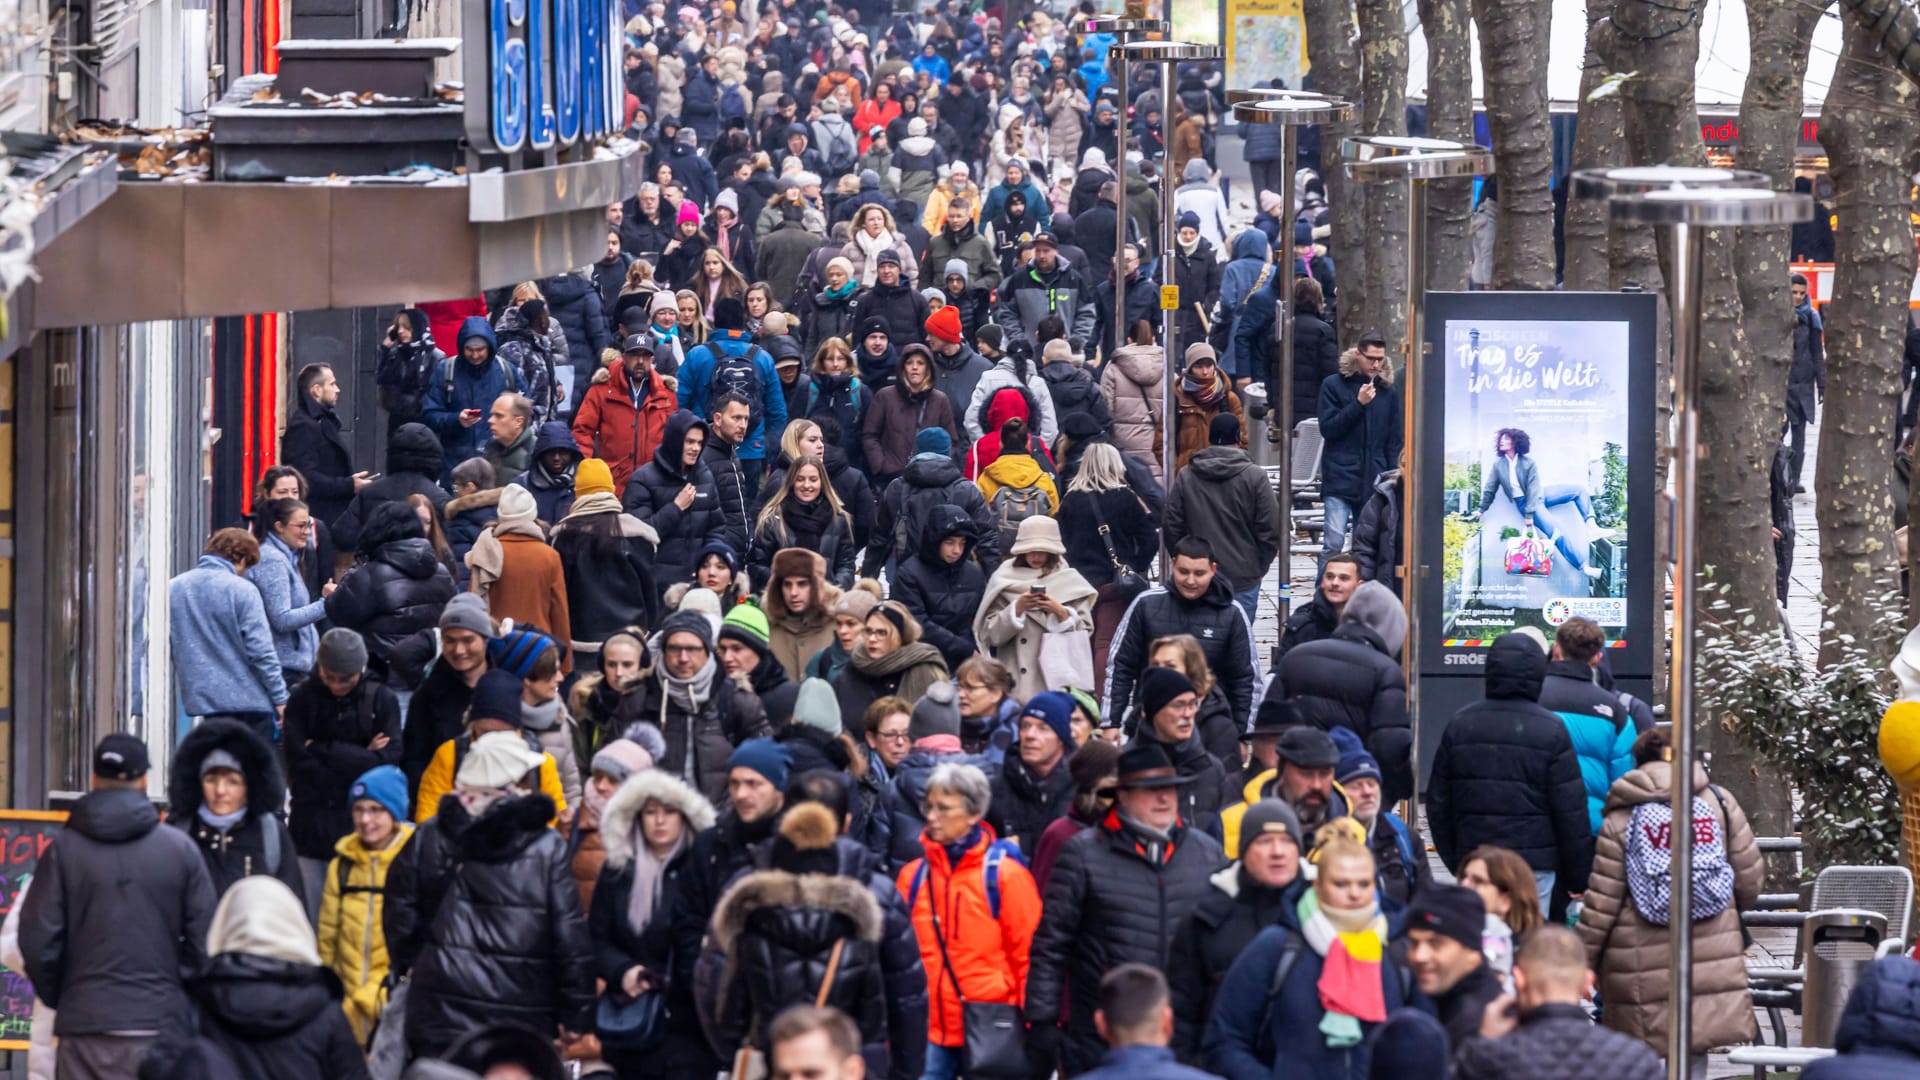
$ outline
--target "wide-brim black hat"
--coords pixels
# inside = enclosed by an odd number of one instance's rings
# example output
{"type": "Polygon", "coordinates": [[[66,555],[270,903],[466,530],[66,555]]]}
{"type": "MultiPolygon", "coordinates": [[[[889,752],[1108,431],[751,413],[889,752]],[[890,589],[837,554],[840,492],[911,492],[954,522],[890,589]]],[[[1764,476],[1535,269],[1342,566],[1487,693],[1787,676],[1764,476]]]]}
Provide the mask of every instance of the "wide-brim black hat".
{"type": "Polygon", "coordinates": [[[1180,774],[1162,747],[1156,743],[1130,745],[1121,755],[1117,766],[1118,786],[1122,788],[1154,788],[1184,786],[1195,778],[1180,774]]]}

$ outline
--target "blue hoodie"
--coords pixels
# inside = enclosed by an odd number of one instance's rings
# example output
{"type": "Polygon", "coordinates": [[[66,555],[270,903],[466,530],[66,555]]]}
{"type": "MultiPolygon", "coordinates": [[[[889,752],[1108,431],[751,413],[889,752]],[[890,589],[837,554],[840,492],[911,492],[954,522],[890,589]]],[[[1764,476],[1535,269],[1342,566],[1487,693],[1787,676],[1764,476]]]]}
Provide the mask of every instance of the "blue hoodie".
{"type": "Polygon", "coordinates": [[[785,430],[788,421],[784,391],[770,353],[753,344],[752,336],[743,330],[715,329],[708,342],[689,351],[678,374],[678,406],[703,418],[710,415],[709,400],[712,380],[720,357],[750,357],[759,386],[759,402],[755,404],[753,425],[736,453],[741,460],[766,460],[767,433],[772,432],[776,441],[785,430]]]}
{"type": "Polygon", "coordinates": [[[434,431],[441,441],[447,470],[465,460],[482,456],[490,433],[484,418],[501,393],[522,391],[519,374],[497,355],[497,337],[485,317],[474,316],[463,320],[454,355],[437,365],[431,374],[421,420],[434,431]],[[476,338],[486,341],[489,363],[477,366],[466,362],[462,353],[466,343],[476,338]],[[477,409],[483,420],[468,427],[460,424],[462,412],[477,409]]]}

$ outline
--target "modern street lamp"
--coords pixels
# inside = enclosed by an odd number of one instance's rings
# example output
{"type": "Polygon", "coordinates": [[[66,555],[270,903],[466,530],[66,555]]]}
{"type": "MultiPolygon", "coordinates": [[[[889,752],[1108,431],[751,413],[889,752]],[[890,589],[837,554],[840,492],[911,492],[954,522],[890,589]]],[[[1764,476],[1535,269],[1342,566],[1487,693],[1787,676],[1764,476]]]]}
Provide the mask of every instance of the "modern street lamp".
{"type": "MultiPolygon", "coordinates": [[[[1124,176],[1127,123],[1127,92],[1128,84],[1127,53],[1116,46],[1109,54],[1113,81],[1120,91],[1116,117],[1116,152],[1120,159],[1112,163],[1119,187],[1116,203],[1115,281],[1124,281],[1124,250],[1126,245],[1125,180],[1124,176]]],[[[1169,31],[1169,22],[1159,19],[1105,17],[1084,19],[1085,31],[1090,34],[1105,33],[1113,35],[1117,46],[1146,39],[1151,35],[1165,36],[1169,31]]],[[[1125,304],[1116,302],[1114,316],[1114,340],[1117,347],[1125,342],[1125,304]]]]}
{"type": "MultiPolygon", "coordinates": [[[[1280,467],[1278,498],[1282,519],[1277,560],[1283,576],[1278,598],[1278,617],[1283,626],[1290,612],[1292,581],[1292,394],[1294,319],[1291,233],[1295,210],[1295,195],[1290,173],[1282,190],[1281,239],[1285,252],[1274,252],[1274,274],[1279,278],[1275,291],[1280,300],[1278,348],[1272,362],[1263,366],[1267,385],[1268,441],[1276,446],[1280,467]]],[[[1346,123],[1353,118],[1353,106],[1345,100],[1318,94],[1274,90],[1226,92],[1237,123],[1279,125],[1282,137],[1282,162],[1292,162],[1297,154],[1297,128],[1304,125],[1346,123]]]]}
{"type": "Polygon", "coordinates": [[[1671,228],[1672,268],[1668,282],[1672,321],[1672,385],[1674,429],[1668,448],[1673,484],[1672,579],[1669,714],[1672,718],[1672,813],[1670,963],[1675,976],[1668,1026],[1667,1071],[1671,1080],[1688,1076],[1692,968],[1690,828],[1680,824],[1693,821],[1694,693],[1694,602],[1698,557],[1698,463],[1706,449],[1700,442],[1701,366],[1699,362],[1703,247],[1695,229],[1779,226],[1812,220],[1811,195],[1775,192],[1766,173],[1678,165],[1580,171],[1573,176],[1575,197],[1607,199],[1614,222],[1671,228]]]}
{"type": "MultiPolygon", "coordinates": [[[[1174,203],[1174,184],[1170,168],[1162,169],[1159,249],[1161,277],[1162,344],[1166,355],[1166,376],[1163,388],[1163,469],[1169,488],[1173,482],[1177,443],[1177,421],[1173,392],[1177,362],[1172,354],[1175,340],[1175,322],[1181,305],[1174,263],[1168,255],[1175,248],[1174,203]]],[[[1175,66],[1182,62],[1220,60],[1224,53],[1220,46],[1161,41],[1141,41],[1115,46],[1114,54],[1131,63],[1161,64],[1160,80],[1163,148],[1169,165],[1172,142],[1171,121],[1175,66]]],[[[1124,309],[1124,273],[1115,273],[1116,308],[1124,309]]],[[[1117,213],[1123,223],[1121,230],[1122,248],[1117,254],[1116,270],[1124,268],[1124,213],[1117,213]]],[[[1123,161],[1115,166],[1117,178],[1124,167],[1124,142],[1120,143],[1123,161]]]]}
{"type": "MultiPolygon", "coordinates": [[[[1407,320],[1403,350],[1403,456],[1409,463],[1418,452],[1422,406],[1420,379],[1425,353],[1424,319],[1427,182],[1436,179],[1466,177],[1492,171],[1494,164],[1492,152],[1482,147],[1443,140],[1389,136],[1346,138],[1341,145],[1341,157],[1350,176],[1364,183],[1408,183],[1407,320]]],[[[1402,468],[1401,589],[1409,626],[1401,660],[1407,688],[1407,705],[1412,731],[1412,796],[1408,805],[1410,829],[1418,830],[1421,748],[1418,653],[1421,640],[1420,601],[1428,568],[1422,561],[1419,548],[1420,487],[1413,469],[1402,468]]]]}

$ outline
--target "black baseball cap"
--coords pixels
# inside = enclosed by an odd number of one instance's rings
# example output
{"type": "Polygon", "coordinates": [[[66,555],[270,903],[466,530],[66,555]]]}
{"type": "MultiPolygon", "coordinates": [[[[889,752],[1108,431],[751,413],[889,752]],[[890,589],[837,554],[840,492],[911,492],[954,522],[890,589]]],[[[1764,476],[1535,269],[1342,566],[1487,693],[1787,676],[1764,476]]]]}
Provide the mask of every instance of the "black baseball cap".
{"type": "Polygon", "coordinates": [[[1049,231],[1043,231],[1034,236],[1031,241],[1032,244],[1037,245],[1044,244],[1051,247],[1058,247],[1058,241],[1056,235],[1049,231]]]}
{"type": "Polygon", "coordinates": [[[623,353],[644,352],[650,355],[655,353],[655,344],[650,336],[642,334],[629,335],[625,340],[622,349],[623,353]]]}
{"type": "Polygon", "coordinates": [[[97,745],[93,757],[93,771],[95,775],[109,780],[130,781],[144,777],[149,772],[150,762],[146,745],[141,740],[127,733],[113,733],[104,737],[97,745]]]}

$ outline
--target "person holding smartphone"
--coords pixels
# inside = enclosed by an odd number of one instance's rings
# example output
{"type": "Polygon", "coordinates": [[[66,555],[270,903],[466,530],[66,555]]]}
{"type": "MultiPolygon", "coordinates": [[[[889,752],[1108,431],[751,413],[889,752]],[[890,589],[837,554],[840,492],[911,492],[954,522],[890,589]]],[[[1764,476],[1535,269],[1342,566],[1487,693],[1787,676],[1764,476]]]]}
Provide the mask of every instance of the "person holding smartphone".
{"type": "Polygon", "coordinates": [[[503,394],[522,392],[522,382],[513,365],[497,356],[497,338],[491,326],[481,316],[465,319],[460,330],[457,356],[441,362],[433,372],[422,408],[422,421],[439,437],[444,453],[444,465],[447,470],[465,460],[483,455],[491,433],[482,423],[492,405],[503,394]]]}

